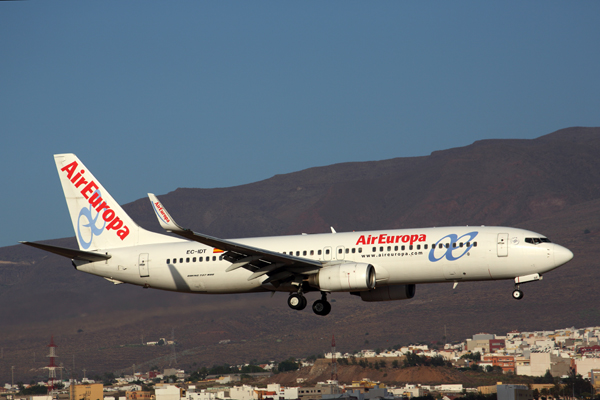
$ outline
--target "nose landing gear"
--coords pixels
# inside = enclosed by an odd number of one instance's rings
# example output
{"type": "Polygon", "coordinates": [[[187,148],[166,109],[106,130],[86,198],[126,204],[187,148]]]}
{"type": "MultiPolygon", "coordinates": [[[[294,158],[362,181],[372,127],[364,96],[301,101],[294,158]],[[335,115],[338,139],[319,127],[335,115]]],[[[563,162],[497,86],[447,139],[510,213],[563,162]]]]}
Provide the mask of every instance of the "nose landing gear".
{"type": "Polygon", "coordinates": [[[520,289],[520,284],[521,284],[534,281],[542,280],[544,278],[538,273],[534,274],[532,274],[523,276],[519,276],[514,278],[515,285],[515,289],[512,293],[512,297],[517,300],[521,300],[522,299],[524,295],[522,291],[520,289]]]}
{"type": "Polygon", "coordinates": [[[520,290],[518,285],[517,285],[512,293],[512,297],[517,300],[521,300],[522,299],[524,295],[522,291],[520,290]]]}

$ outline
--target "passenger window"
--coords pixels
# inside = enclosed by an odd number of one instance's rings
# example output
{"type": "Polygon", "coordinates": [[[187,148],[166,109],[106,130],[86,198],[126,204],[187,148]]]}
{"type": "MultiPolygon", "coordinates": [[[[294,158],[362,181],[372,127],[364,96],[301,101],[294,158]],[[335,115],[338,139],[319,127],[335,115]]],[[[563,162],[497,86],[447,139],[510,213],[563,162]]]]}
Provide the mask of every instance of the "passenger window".
{"type": "Polygon", "coordinates": [[[424,244],[424,249],[427,250],[428,249],[428,245],[426,244],[424,244]]]}
{"type": "Polygon", "coordinates": [[[413,250],[413,245],[409,245],[409,250],[413,250]]]}
{"type": "Polygon", "coordinates": [[[196,262],[196,257],[193,257],[192,262],[196,262]]]}
{"type": "Polygon", "coordinates": [[[190,258],[188,258],[190,257],[186,258],[186,262],[189,263],[190,262],[190,258]]]}
{"type": "Polygon", "coordinates": [[[307,255],[307,251],[305,251],[307,250],[303,251],[303,256],[306,256],[307,255]]]}
{"type": "Polygon", "coordinates": [[[348,254],[350,250],[349,248],[346,248],[345,253],[348,254]]]}
{"type": "Polygon", "coordinates": [[[203,257],[199,257],[199,262],[202,262],[203,261],[203,257]]]}
{"type": "Polygon", "coordinates": [[[456,242],[453,242],[452,244],[453,248],[456,248],[457,246],[456,242]]]}
{"type": "Polygon", "coordinates": [[[322,250],[318,250],[318,255],[321,255],[322,254],[322,250]]]}
{"type": "Polygon", "coordinates": [[[388,246],[387,249],[387,251],[391,251],[391,246],[388,246]]]}
{"type": "Polygon", "coordinates": [[[183,258],[180,258],[179,261],[181,263],[183,263],[183,258]]]}
{"type": "Polygon", "coordinates": [[[372,250],[374,252],[376,252],[376,247],[373,247],[372,250]]]}
{"type": "Polygon", "coordinates": [[[177,263],[177,259],[175,257],[173,260],[173,264],[176,264],[177,263]]]}
{"type": "Polygon", "coordinates": [[[219,260],[222,261],[223,259],[223,255],[221,255],[220,257],[219,255],[219,260]]]}
{"type": "Polygon", "coordinates": [[[394,251],[398,251],[398,246],[395,246],[394,249],[394,251]]]}
{"type": "Polygon", "coordinates": [[[296,256],[300,256],[300,251],[296,251],[296,256]]]}
{"type": "Polygon", "coordinates": [[[352,253],[355,254],[356,250],[356,248],[352,248],[352,253]]]}
{"type": "Polygon", "coordinates": [[[167,259],[166,262],[168,264],[170,264],[170,259],[167,259]]]}
{"type": "Polygon", "coordinates": [[[417,248],[416,246],[417,250],[420,250],[420,247],[422,246],[418,245],[417,244],[417,248]]]}
{"type": "Polygon", "coordinates": [[[314,254],[314,250],[311,250],[310,253],[311,256],[315,255],[314,254]]]}
{"type": "Polygon", "coordinates": [[[463,247],[463,243],[461,242],[460,241],[459,247],[462,248],[463,247]]]}
{"type": "Polygon", "coordinates": [[[328,255],[330,254],[330,250],[328,249],[326,249],[325,254],[328,255]]]}
{"type": "Polygon", "coordinates": [[[443,248],[443,244],[440,243],[439,246],[440,249],[443,248]]]}
{"type": "Polygon", "coordinates": [[[358,252],[361,253],[362,253],[362,248],[358,248],[358,252]]]}
{"type": "Polygon", "coordinates": [[[401,248],[402,251],[406,250],[405,249],[405,245],[402,245],[401,248]]]}
{"type": "Polygon", "coordinates": [[[338,254],[342,254],[343,251],[341,247],[339,250],[338,248],[338,254]]]}
{"type": "Polygon", "coordinates": [[[445,246],[448,250],[449,247],[449,243],[446,243],[445,246]]]}
{"type": "Polygon", "coordinates": [[[213,256],[213,261],[216,261],[216,256],[213,256]]]}
{"type": "Polygon", "coordinates": [[[466,246],[469,247],[470,247],[471,243],[470,245],[470,242],[466,242],[466,246]]]}
{"type": "Polygon", "coordinates": [[[477,247],[477,242],[474,242],[473,245],[475,247],[477,247]]]}
{"type": "Polygon", "coordinates": [[[384,251],[384,247],[382,245],[380,248],[380,252],[383,252],[384,251]]]}

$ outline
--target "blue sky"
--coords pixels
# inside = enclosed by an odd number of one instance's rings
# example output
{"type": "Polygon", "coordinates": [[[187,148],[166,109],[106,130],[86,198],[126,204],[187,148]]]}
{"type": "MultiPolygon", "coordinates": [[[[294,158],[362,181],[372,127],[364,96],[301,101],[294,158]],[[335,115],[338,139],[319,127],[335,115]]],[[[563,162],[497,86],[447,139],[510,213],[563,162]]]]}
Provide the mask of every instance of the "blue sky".
{"type": "Polygon", "coordinates": [[[479,2],[399,2],[311,1],[307,2],[75,1],[0,1],[0,179],[3,228],[0,234],[0,247],[22,240],[43,240],[74,235],[52,157],[54,153],[75,152],[119,203],[128,203],[149,193],[163,194],[181,187],[226,187],[248,183],[315,166],[422,155],[488,138],[533,138],[570,126],[600,126],[600,2],[479,2]]]}

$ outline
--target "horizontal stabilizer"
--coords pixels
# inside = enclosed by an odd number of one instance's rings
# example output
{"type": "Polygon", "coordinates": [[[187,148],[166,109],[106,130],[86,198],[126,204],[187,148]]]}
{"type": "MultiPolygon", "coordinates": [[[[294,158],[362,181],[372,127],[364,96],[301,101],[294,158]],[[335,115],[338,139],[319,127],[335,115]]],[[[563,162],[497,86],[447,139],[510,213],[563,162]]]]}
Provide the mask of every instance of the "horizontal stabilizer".
{"type": "Polygon", "coordinates": [[[21,243],[30,246],[62,256],[76,260],[81,260],[93,262],[101,261],[106,260],[111,258],[111,256],[107,254],[104,254],[61,247],[31,242],[22,241],[21,243]]]}

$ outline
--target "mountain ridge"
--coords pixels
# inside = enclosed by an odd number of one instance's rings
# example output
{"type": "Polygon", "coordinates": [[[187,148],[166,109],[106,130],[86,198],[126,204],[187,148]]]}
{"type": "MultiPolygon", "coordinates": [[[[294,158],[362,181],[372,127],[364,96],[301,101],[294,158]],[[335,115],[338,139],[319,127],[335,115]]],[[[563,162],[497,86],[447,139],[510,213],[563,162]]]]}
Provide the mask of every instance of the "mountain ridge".
{"type": "MultiPolygon", "coordinates": [[[[68,259],[20,245],[0,247],[0,328],[4,359],[0,360],[0,379],[8,379],[11,370],[1,366],[16,365],[15,375],[28,379],[42,374],[30,354],[44,351],[50,335],[54,334],[60,356],[68,360],[74,355],[86,369],[117,370],[159,358],[169,363],[169,350],[119,346],[139,342],[141,337],[170,337],[173,327],[180,345],[179,364],[235,362],[317,354],[328,350],[328,339],[334,331],[340,350],[350,351],[362,347],[383,347],[420,340],[441,340],[443,325],[449,326],[449,336],[456,341],[483,329],[491,332],[596,325],[600,319],[600,297],[595,285],[600,275],[595,265],[600,253],[600,128],[566,128],[534,139],[482,140],[469,145],[435,152],[428,156],[336,164],[328,167],[316,167],[236,187],[209,189],[180,188],[159,197],[176,221],[194,230],[223,238],[328,232],[331,225],[339,232],[344,231],[454,225],[509,225],[536,231],[571,249],[576,256],[570,263],[548,274],[542,282],[524,285],[525,299],[518,303],[511,299],[512,281],[461,283],[455,291],[450,284],[417,285],[417,294],[413,300],[369,304],[346,294],[333,294],[333,313],[325,318],[287,308],[284,294],[277,293],[272,300],[269,294],[205,296],[147,290],[127,285],[114,285],[102,279],[76,271],[68,259]],[[232,345],[217,345],[221,339],[232,339],[232,345]]],[[[122,206],[143,228],[162,233],[147,197],[122,206]]],[[[74,237],[44,241],[51,244],[76,248],[74,237]]],[[[102,182],[110,192],[110,182],[102,182]]]]}

